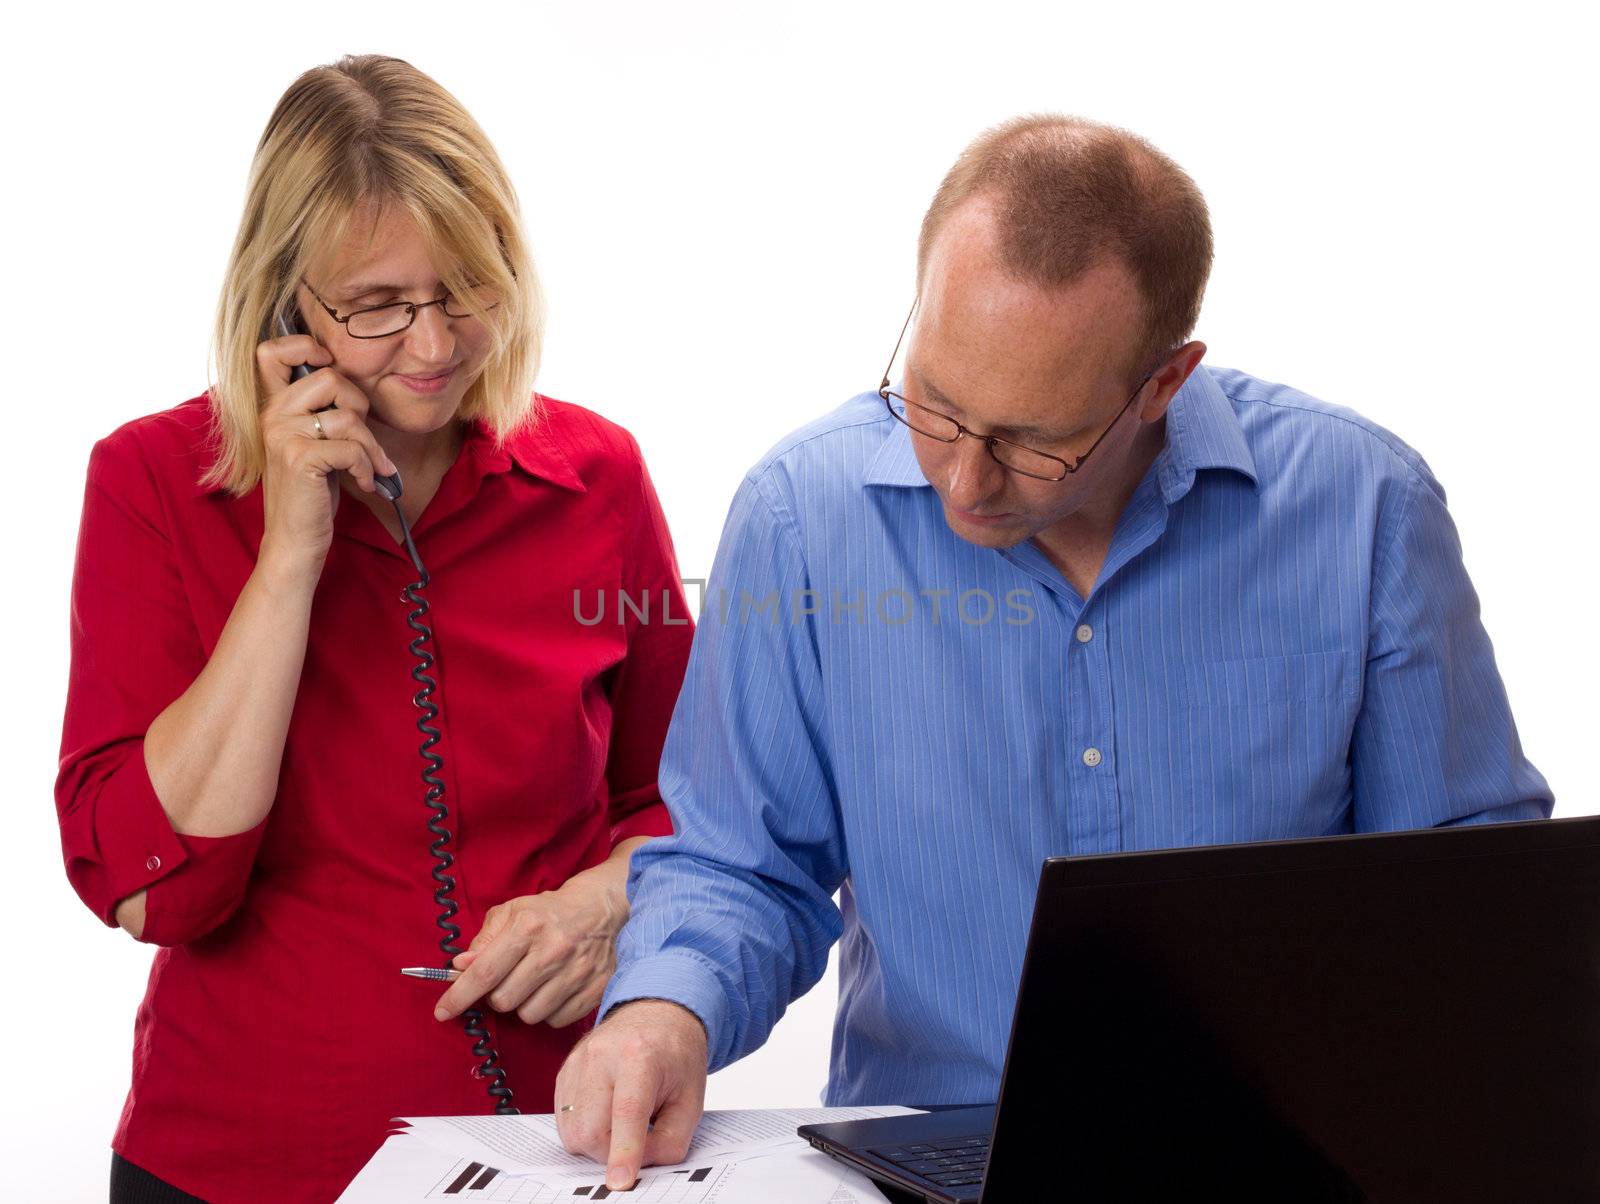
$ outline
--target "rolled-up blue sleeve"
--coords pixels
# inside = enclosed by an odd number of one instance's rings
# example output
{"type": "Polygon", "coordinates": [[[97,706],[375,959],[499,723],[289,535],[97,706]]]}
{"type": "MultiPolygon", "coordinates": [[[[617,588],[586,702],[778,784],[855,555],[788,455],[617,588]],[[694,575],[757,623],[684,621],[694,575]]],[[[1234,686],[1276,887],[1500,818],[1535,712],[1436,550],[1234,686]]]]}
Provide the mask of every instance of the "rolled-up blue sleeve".
{"type": "Polygon", "coordinates": [[[788,1004],[818,982],[843,923],[832,898],[848,871],[829,759],[820,661],[810,628],[794,604],[809,585],[792,513],[769,477],[752,474],[735,497],[708,585],[685,679],[662,754],[660,785],[676,834],[647,844],[634,855],[629,883],[632,914],[619,940],[618,967],[602,1002],[602,1015],[617,1004],[644,997],[678,1001],[702,1019],[709,1036],[709,1069],[718,1069],[759,1047],[788,1004]]]}
{"type": "Polygon", "coordinates": [[[1367,831],[1548,818],[1553,798],[1542,774],[1525,758],[1489,638],[1480,619],[1478,599],[1466,572],[1456,529],[1446,509],[1444,491],[1420,462],[1393,482],[1380,509],[1372,582],[1370,633],[1364,677],[1364,692],[1351,749],[1356,831],[1367,831]]]}

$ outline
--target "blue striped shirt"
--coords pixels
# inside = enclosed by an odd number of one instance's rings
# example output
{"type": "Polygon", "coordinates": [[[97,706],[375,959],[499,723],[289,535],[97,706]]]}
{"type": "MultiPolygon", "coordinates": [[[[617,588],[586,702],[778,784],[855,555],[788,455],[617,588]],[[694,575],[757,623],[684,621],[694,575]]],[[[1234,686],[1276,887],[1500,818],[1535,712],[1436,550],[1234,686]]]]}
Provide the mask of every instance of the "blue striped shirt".
{"type": "Polygon", "coordinates": [[[706,1023],[713,1070],[759,1047],[786,1005],[816,983],[841,935],[840,990],[827,1103],[976,1103],[995,1099],[1039,868],[1044,857],[1549,816],[1552,795],[1521,748],[1442,491],[1416,452],[1359,415],[1238,372],[1200,367],[1171,402],[1162,449],[1125,508],[1094,589],[1081,598],[1032,542],[996,551],[957,538],[915,460],[908,432],[868,393],[781,441],[744,479],[730,510],[658,778],[677,831],[636,854],[629,886],[633,908],[603,1007],[643,996],[677,1000],[706,1023]]]}

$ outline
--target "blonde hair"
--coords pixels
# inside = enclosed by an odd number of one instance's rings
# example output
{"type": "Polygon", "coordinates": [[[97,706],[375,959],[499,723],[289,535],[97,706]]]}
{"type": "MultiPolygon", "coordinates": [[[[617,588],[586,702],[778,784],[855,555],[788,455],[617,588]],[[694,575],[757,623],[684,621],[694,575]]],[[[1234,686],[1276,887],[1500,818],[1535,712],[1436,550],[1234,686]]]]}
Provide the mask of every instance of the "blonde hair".
{"type": "Polygon", "coordinates": [[[363,54],[307,70],[286,90],[271,116],[254,155],[241,221],[227,267],[214,330],[215,382],[209,391],[217,455],[200,484],[244,495],[260,480],[266,463],[258,417],[264,401],[257,376],[256,349],[275,313],[292,313],[297,282],[341,245],[361,206],[397,204],[408,212],[431,249],[444,287],[461,298],[472,295],[469,278],[498,293],[500,304],[480,315],[492,338],[484,368],[464,396],[458,418],[484,420],[500,443],[538,416],[534,392],[544,321],[543,297],[523,234],[516,194],[490,141],[458,101],[428,76],[400,59],[363,54]]]}
{"type": "Polygon", "coordinates": [[[1196,325],[1213,257],[1213,242],[1206,202],[1191,177],[1149,142],[1128,131],[1073,116],[1044,114],[1016,118],[984,132],[964,150],[943,180],[923,220],[918,245],[917,277],[919,290],[935,238],[953,209],[978,196],[994,200],[1001,254],[1008,270],[1021,280],[1053,288],[1071,284],[1103,258],[1114,257],[1130,268],[1145,302],[1141,346],[1132,351],[1147,368],[1183,343],[1196,325]]]}

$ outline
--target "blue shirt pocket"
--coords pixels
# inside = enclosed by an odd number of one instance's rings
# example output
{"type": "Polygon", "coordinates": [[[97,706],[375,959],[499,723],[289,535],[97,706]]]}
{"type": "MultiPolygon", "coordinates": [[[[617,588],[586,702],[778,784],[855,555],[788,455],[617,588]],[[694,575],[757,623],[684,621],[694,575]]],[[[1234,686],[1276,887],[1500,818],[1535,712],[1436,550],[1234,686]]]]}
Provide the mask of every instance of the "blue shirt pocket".
{"type": "Polygon", "coordinates": [[[1350,742],[1361,696],[1360,659],[1350,652],[1329,651],[1185,663],[1182,675],[1183,705],[1173,716],[1183,728],[1177,744],[1186,751],[1175,786],[1186,804],[1187,834],[1193,843],[1218,843],[1313,836],[1349,830],[1351,810],[1350,742]]]}
{"type": "Polygon", "coordinates": [[[1183,667],[1185,702],[1190,706],[1232,708],[1359,698],[1359,682],[1354,654],[1341,651],[1333,651],[1215,661],[1191,661],[1183,667]]]}

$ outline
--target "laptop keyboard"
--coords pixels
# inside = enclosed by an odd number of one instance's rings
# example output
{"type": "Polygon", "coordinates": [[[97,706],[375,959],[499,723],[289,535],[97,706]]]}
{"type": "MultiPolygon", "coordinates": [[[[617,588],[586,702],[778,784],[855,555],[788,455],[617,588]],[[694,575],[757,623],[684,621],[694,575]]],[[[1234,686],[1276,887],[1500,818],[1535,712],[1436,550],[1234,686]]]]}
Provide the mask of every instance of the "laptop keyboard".
{"type": "Polygon", "coordinates": [[[988,1133],[966,1137],[952,1138],[929,1144],[910,1144],[869,1149],[869,1153],[933,1184],[945,1188],[981,1185],[989,1151],[990,1138],[988,1133]]]}

